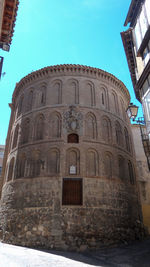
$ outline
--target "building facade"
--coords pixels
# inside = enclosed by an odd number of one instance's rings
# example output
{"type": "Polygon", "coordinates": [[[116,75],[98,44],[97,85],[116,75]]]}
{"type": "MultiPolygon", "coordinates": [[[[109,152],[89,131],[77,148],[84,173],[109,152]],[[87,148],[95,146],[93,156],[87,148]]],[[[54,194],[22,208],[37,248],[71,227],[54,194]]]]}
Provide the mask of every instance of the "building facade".
{"type": "Polygon", "coordinates": [[[135,148],[135,152],[137,164],[137,178],[139,186],[141,202],[142,207],[143,219],[144,224],[146,227],[149,233],[150,233],[150,176],[148,167],[147,163],[147,159],[145,155],[143,146],[141,138],[141,133],[142,129],[140,128],[145,128],[145,126],[144,125],[140,126],[139,124],[132,124],[131,126],[132,130],[134,147],[135,148]]]}
{"type": "MultiPolygon", "coordinates": [[[[19,2],[18,0],[1,0],[0,3],[0,49],[4,50],[5,51],[9,51],[12,40],[15,24],[19,2]]],[[[4,57],[0,56],[0,78],[1,80],[2,73],[2,69],[3,65],[4,57]]]]}
{"type": "Polygon", "coordinates": [[[45,68],[32,73],[25,77],[17,84],[13,94],[11,109],[11,115],[6,144],[3,172],[3,187],[1,191],[0,224],[0,238],[5,242],[35,247],[70,249],[78,249],[95,248],[105,244],[111,244],[127,240],[133,240],[140,237],[143,233],[141,228],[142,224],[140,202],[136,176],[136,163],[129,117],[125,114],[130,101],[129,93],[124,84],[111,74],[99,69],[77,65],[59,65],[45,68]]]}
{"type": "Polygon", "coordinates": [[[18,6],[19,2],[18,0],[1,0],[0,3],[0,48],[2,48],[4,50],[9,51],[9,48],[12,40],[15,24],[17,13],[18,6]]]}
{"type": "Polygon", "coordinates": [[[136,96],[138,100],[142,103],[145,121],[146,123],[146,131],[143,135],[144,142],[149,142],[149,148],[145,151],[148,161],[149,169],[150,167],[150,0],[132,0],[125,22],[124,26],[127,26],[129,23],[129,28],[125,31],[121,33],[123,43],[127,59],[131,77],[136,96]]]}

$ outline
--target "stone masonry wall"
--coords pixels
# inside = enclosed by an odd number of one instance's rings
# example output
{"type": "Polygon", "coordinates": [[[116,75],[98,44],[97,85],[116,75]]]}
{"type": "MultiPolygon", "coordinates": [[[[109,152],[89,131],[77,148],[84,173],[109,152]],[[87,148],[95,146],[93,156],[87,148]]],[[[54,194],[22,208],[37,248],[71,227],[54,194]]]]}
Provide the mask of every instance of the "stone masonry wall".
{"type": "Polygon", "coordinates": [[[76,65],[62,65],[47,68],[32,73],[20,81],[16,86],[13,96],[11,107],[12,112],[7,139],[4,164],[2,175],[3,187],[1,191],[0,222],[0,239],[5,242],[33,247],[39,247],[61,249],[83,250],[89,248],[98,248],[104,245],[110,245],[131,240],[142,238],[143,234],[141,218],[141,210],[137,185],[135,157],[129,119],[125,113],[130,100],[130,96],[124,84],[111,74],[98,69],[76,65]]]}
{"type": "Polygon", "coordinates": [[[32,247],[41,247],[72,250],[78,249],[79,250],[90,248],[97,248],[104,245],[111,245],[119,242],[123,242],[140,238],[139,228],[135,228],[140,213],[138,201],[136,195],[136,189],[121,183],[120,184],[102,179],[100,180],[95,178],[91,179],[87,178],[84,179],[84,197],[83,206],[78,207],[74,206],[62,206],[61,185],[61,178],[52,177],[51,179],[43,177],[44,178],[36,178],[36,181],[28,179],[26,181],[18,182],[4,186],[3,193],[2,203],[6,203],[1,208],[0,216],[2,219],[0,223],[0,236],[5,242],[32,247]]]}

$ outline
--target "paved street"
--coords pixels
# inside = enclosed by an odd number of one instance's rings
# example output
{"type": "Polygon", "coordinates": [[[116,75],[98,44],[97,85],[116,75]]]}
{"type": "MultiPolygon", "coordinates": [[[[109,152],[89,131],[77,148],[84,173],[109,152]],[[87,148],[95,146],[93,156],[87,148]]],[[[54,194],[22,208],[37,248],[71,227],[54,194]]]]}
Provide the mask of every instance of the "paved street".
{"type": "Polygon", "coordinates": [[[78,267],[95,266],[99,266],[98,264],[98,260],[88,258],[86,256],[75,253],[59,252],[55,251],[45,252],[37,250],[21,247],[0,243],[0,267],[29,267],[33,266],[38,267],[50,267],[48,266],[54,267],[52,266],[59,267],[78,267]]]}
{"type": "Polygon", "coordinates": [[[142,242],[137,242],[131,245],[126,246],[122,246],[118,248],[102,249],[98,251],[79,253],[72,252],[50,251],[43,251],[10,245],[0,243],[0,267],[45,267],[49,266],[54,267],[52,266],[59,267],[84,267],[88,266],[115,267],[150,267],[150,239],[142,242]]]}

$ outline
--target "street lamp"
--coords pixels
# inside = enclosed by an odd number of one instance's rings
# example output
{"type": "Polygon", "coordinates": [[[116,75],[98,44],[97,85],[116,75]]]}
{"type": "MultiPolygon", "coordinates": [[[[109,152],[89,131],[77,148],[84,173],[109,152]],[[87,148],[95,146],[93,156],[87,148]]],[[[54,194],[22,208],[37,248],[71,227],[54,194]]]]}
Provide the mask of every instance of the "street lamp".
{"type": "Polygon", "coordinates": [[[134,121],[135,121],[136,115],[137,117],[138,110],[138,106],[137,106],[132,103],[130,103],[127,110],[128,117],[134,121]]]}
{"type": "Polygon", "coordinates": [[[140,128],[141,135],[144,151],[146,156],[149,169],[150,171],[150,139],[148,134],[144,133],[144,130],[142,126],[145,125],[145,121],[143,117],[139,118],[136,121],[135,119],[137,116],[138,110],[138,106],[137,106],[132,103],[130,103],[127,110],[128,117],[134,121],[135,122],[139,124],[140,128]]]}

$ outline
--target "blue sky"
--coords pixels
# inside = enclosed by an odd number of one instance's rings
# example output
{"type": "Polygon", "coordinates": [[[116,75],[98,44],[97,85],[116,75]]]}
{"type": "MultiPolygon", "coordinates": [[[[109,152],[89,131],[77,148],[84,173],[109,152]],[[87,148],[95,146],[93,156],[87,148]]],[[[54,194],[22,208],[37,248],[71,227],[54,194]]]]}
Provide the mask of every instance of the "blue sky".
{"type": "MultiPolygon", "coordinates": [[[[131,94],[131,101],[138,105],[141,105],[135,98],[123,46],[121,39],[120,32],[126,29],[123,25],[125,20],[130,3],[130,0],[51,0],[20,0],[14,35],[9,53],[0,50],[0,56],[4,56],[3,72],[7,72],[0,82],[0,98],[1,102],[0,109],[0,144],[5,144],[10,116],[10,109],[8,105],[11,101],[16,82],[32,71],[51,65],[64,64],[81,64],[102,69],[111,73],[124,82],[131,94]]],[[[140,112],[139,116],[142,116],[140,112]]]]}

